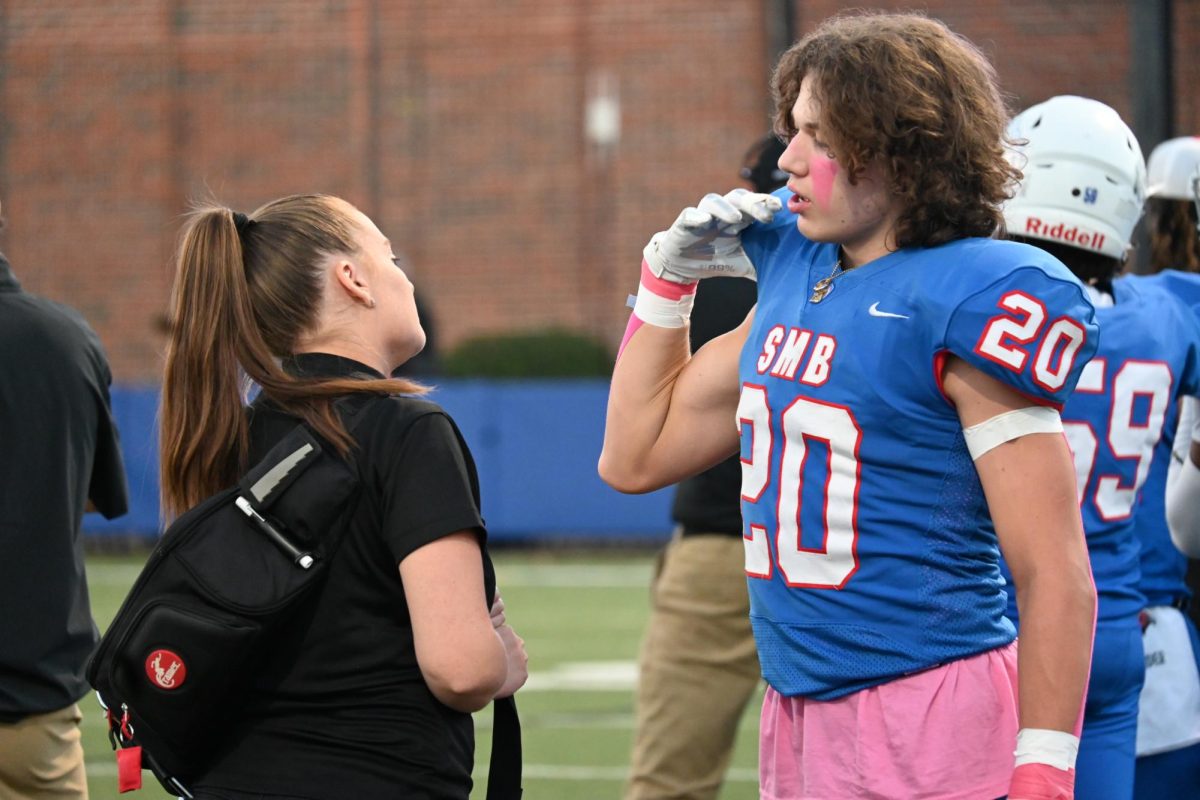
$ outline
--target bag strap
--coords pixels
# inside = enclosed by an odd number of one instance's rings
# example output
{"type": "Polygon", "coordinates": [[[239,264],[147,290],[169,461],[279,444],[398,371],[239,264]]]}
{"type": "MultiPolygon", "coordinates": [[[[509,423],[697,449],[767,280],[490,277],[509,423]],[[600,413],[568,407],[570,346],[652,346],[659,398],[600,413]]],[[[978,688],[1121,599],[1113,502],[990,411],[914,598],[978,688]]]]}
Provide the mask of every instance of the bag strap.
{"type": "Polygon", "coordinates": [[[498,698],[493,703],[493,731],[486,800],[520,800],[523,793],[521,785],[522,775],[522,748],[520,724],[514,697],[498,698]]]}
{"type": "MultiPolygon", "coordinates": [[[[343,458],[332,452],[327,442],[323,445],[315,431],[302,419],[296,421],[289,433],[282,438],[265,458],[249,470],[238,482],[239,492],[234,504],[253,522],[256,527],[302,569],[310,569],[316,562],[312,553],[301,549],[267,519],[267,507],[273,502],[272,498],[282,492],[311,464],[321,459],[336,459],[350,469],[360,484],[362,477],[353,451],[343,458]]],[[[333,410],[351,438],[367,416],[366,408],[377,395],[363,394],[342,396],[334,401],[333,410]]],[[[325,559],[331,558],[340,546],[341,535],[326,538],[325,559]]],[[[260,396],[256,404],[266,400],[260,396]]]]}
{"type": "MultiPolygon", "coordinates": [[[[331,452],[329,444],[319,437],[315,430],[302,419],[296,419],[294,426],[279,442],[295,441],[294,451],[283,454],[273,462],[261,462],[253,466],[239,481],[242,490],[257,507],[264,505],[268,496],[287,486],[288,481],[294,479],[300,470],[295,469],[321,457],[338,458],[357,474],[357,465],[353,452],[343,459],[331,452]]],[[[344,395],[333,401],[333,409],[344,428],[352,438],[367,416],[366,410],[376,395],[362,393],[357,395],[344,395]]],[[[267,401],[260,395],[252,404],[260,406],[267,401]]]]}

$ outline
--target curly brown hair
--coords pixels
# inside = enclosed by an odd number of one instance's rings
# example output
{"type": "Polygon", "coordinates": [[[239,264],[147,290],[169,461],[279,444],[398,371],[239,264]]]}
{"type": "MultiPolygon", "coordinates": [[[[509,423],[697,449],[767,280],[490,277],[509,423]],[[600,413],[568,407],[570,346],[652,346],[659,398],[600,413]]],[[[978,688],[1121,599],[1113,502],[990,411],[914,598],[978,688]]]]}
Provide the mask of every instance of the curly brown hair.
{"type": "Polygon", "coordinates": [[[776,106],[775,132],[789,139],[797,133],[791,114],[804,80],[811,77],[811,93],[818,107],[820,129],[854,182],[867,165],[879,158],[903,210],[894,231],[897,247],[932,246],[968,236],[989,236],[1002,228],[1001,203],[1008,198],[1022,173],[1005,158],[1005,130],[1009,117],[992,65],[974,45],[938,21],[920,15],[858,12],[831,17],[784,53],[775,69],[772,85],[776,106]]]}

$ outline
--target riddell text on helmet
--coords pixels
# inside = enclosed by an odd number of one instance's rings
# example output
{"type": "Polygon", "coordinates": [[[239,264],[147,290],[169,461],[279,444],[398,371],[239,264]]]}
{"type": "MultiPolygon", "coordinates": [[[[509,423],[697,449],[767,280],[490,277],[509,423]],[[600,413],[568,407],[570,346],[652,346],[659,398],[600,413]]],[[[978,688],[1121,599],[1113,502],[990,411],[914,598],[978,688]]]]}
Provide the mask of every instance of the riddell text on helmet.
{"type": "Polygon", "coordinates": [[[1080,247],[1101,251],[1106,237],[1105,234],[1087,230],[1078,226],[1067,227],[1064,223],[1050,225],[1035,217],[1030,217],[1026,219],[1025,232],[1039,237],[1061,241],[1080,247]]]}

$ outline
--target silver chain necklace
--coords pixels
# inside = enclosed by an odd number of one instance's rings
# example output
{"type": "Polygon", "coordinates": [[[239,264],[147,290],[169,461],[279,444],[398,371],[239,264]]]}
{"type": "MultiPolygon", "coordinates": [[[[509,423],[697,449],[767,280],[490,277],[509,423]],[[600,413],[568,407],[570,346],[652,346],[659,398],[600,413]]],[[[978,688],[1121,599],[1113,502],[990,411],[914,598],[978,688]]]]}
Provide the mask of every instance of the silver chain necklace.
{"type": "Polygon", "coordinates": [[[813,290],[810,298],[810,302],[815,303],[819,303],[832,291],[834,282],[838,276],[845,273],[840,258],[835,264],[830,274],[826,277],[821,279],[813,286],[813,290]]]}

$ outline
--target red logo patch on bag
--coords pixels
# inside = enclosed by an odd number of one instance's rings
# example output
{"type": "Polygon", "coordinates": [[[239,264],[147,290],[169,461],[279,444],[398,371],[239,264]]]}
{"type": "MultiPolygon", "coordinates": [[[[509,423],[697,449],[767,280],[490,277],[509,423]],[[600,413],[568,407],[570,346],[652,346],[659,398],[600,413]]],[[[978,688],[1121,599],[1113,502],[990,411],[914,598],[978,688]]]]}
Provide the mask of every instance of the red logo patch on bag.
{"type": "Polygon", "coordinates": [[[145,671],[151,683],[161,689],[172,690],[179,688],[185,681],[187,672],[185,663],[179,655],[172,651],[164,649],[159,649],[150,653],[145,662],[145,671]]]}

